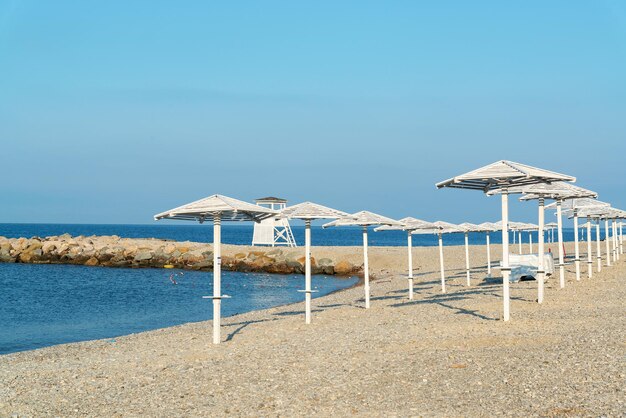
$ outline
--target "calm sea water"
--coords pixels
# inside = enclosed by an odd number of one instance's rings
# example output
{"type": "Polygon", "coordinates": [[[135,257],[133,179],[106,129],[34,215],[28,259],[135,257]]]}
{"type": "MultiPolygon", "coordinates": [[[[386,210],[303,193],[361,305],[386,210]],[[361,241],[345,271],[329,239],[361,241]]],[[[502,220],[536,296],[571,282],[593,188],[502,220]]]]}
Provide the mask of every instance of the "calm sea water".
{"type": "MultiPolygon", "coordinates": [[[[185,271],[182,277],[178,271],[162,269],[124,269],[60,265],[0,264],[0,354],[32,349],[63,343],[114,337],[127,334],[192,322],[212,319],[212,301],[201,297],[212,294],[212,272],[185,271]],[[169,280],[172,273],[178,273],[173,279],[177,284],[169,280]]],[[[304,287],[303,276],[255,274],[223,272],[222,281],[223,293],[232,297],[223,300],[222,311],[224,316],[301,301],[304,295],[296,291],[304,287]]],[[[312,286],[320,292],[313,295],[317,297],[356,284],[357,278],[342,279],[329,276],[313,276],[312,286]]]]}
{"type": "MultiPolygon", "coordinates": [[[[0,236],[15,238],[36,236],[43,237],[68,233],[73,236],[106,235],[116,235],[128,238],[146,238],[151,237],[178,241],[213,242],[212,224],[173,224],[138,225],[82,224],[0,224],[0,236]]],[[[320,226],[312,226],[312,245],[321,246],[354,246],[362,245],[362,229],[357,227],[341,227],[324,229],[320,226]]],[[[222,227],[222,242],[230,244],[250,245],[252,240],[253,228],[252,224],[231,224],[225,223],[222,227]]],[[[371,227],[367,238],[370,246],[406,246],[407,238],[406,233],[399,231],[386,231],[374,232],[371,227]]],[[[438,243],[436,234],[419,235],[413,235],[413,246],[434,246],[438,243]]],[[[444,238],[444,245],[464,245],[464,234],[446,234],[444,238]]],[[[295,225],[291,227],[298,245],[304,245],[304,226],[295,225]]],[[[470,244],[485,244],[485,233],[470,233],[470,244]]],[[[573,229],[564,229],[564,241],[574,241],[573,229]]],[[[491,233],[491,243],[501,243],[501,237],[500,232],[491,233]]],[[[523,233],[523,242],[528,242],[528,233],[523,233]]],[[[533,236],[533,242],[537,242],[537,232],[533,236]]]]}

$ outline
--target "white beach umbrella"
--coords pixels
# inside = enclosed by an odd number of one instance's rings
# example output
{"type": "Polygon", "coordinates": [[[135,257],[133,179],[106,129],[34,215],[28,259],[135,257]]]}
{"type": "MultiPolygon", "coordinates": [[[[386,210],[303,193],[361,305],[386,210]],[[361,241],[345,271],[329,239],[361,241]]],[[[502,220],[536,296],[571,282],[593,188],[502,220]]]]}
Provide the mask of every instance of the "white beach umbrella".
{"type": "MultiPolygon", "coordinates": [[[[552,199],[556,201],[557,214],[558,234],[559,266],[559,281],[561,289],[565,287],[565,272],[562,219],[562,205],[564,201],[579,198],[593,198],[597,197],[597,193],[569,183],[563,182],[555,182],[548,185],[538,185],[526,187],[523,191],[525,194],[519,199],[524,201],[531,200],[535,200],[552,199]]],[[[580,255],[578,235],[578,218],[577,209],[574,209],[575,249],[575,258],[576,280],[580,280],[580,255]]],[[[541,261],[544,258],[539,257],[541,261]]]]}
{"type": "Polygon", "coordinates": [[[495,189],[501,189],[502,223],[502,246],[503,254],[502,259],[503,291],[503,319],[507,322],[510,318],[510,303],[509,280],[510,275],[508,229],[508,203],[509,187],[521,186],[558,181],[575,181],[574,177],[510,161],[501,160],[486,166],[452,178],[436,184],[437,188],[449,187],[479,190],[485,193],[495,189]]]}
{"type": "MultiPolygon", "coordinates": [[[[602,269],[602,255],[600,241],[600,232],[601,220],[606,218],[611,211],[610,205],[606,204],[605,206],[589,207],[583,208],[578,210],[578,216],[586,216],[588,220],[596,220],[596,236],[597,270],[599,273],[602,269]]],[[[607,265],[610,265],[610,257],[608,245],[608,220],[606,229],[607,237],[606,239],[607,243],[607,265]]]]}
{"type": "MultiPolygon", "coordinates": [[[[562,209],[564,213],[572,213],[585,209],[599,208],[606,207],[610,207],[610,204],[588,197],[586,198],[577,198],[565,200],[562,204],[562,209]]],[[[592,278],[593,272],[592,245],[591,247],[592,236],[591,238],[592,219],[591,215],[587,215],[587,221],[584,226],[587,228],[587,252],[588,278],[592,278]]],[[[553,202],[545,207],[549,209],[555,209],[558,202],[553,202]]],[[[578,216],[574,218],[577,220],[578,216]]]]}
{"type": "MultiPolygon", "coordinates": [[[[597,198],[597,193],[587,189],[571,184],[563,182],[556,182],[550,185],[530,187],[526,192],[528,194],[519,200],[527,200],[543,198],[547,198],[556,200],[558,232],[560,283],[562,289],[565,285],[565,278],[564,280],[565,271],[562,223],[562,206],[564,201],[582,199],[597,198]]],[[[575,204],[573,204],[574,224],[575,256],[575,260],[576,280],[580,281],[580,253],[578,231],[578,210],[575,204]]]]}
{"type": "Polygon", "coordinates": [[[463,229],[464,233],[465,247],[466,269],[466,282],[467,286],[471,286],[471,274],[469,254],[469,232],[484,232],[478,225],[466,222],[458,225],[459,228],[463,229]]]}
{"type": "MultiPolygon", "coordinates": [[[[544,297],[545,267],[544,262],[543,226],[545,219],[544,202],[546,198],[560,198],[564,194],[568,194],[570,189],[566,187],[564,182],[555,182],[551,183],[540,183],[527,186],[518,186],[508,189],[518,193],[524,193],[520,200],[525,201],[535,199],[538,201],[538,216],[539,222],[538,229],[539,233],[538,254],[538,269],[536,278],[538,295],[537,302],[542,304],[544,297]]],[[[562,231],[561,227],[560,204],[559,207],[559,216],[557,225],[559,228],[559,265],[563,265],[562,231]]],[[[560,279],[561,287],[564,287],[564,267],[560,272],[560,279]]],[[[525,227],[523,223],[516,226],[521,229],[525,227]]],[[[495,189],[492,193],[497,193],[500,191],[495,189]]]]}
{"type": "Polygon", "coordinates": [[[515,237],[517,232],[517,241],[519,250],[519,254],[522,254],[523,250],[522,249],[522,231],[524,231],[525,224],[521,222],[517,222],[509,221],[508,225],[509,231],[510,229],[513,233],[513,242],[515,245],[515,237]]]}
{"type": "Polygon", "coordinates": [[[454,224],[452,224],[442,221],[433,222],[435,229],[419,229],[412,232],[414,234],[437,234],[438,236],[439,253],[440,263],[440,273],[441,281],[442,293],[446,292],[445,274],[445,270],[443,254],[443,234],[454,233],[461,233],[465,231],[454,224]]]}
{"type": "Polygon", "coordinates": [[[525,223],[525,224],[522,230],[526,232],[528,232],[529,244],[529,253],[533,255],[533,245],[532,232],[534,231],[538,231],[539,227],[537,225],[530,223],[525,223]]]}
{"type": "Polygon", "coordinates": [[[195,201],[158,214],[154,216],[154,220],[168,219],[196,221],[200,223],[207,221],[213,221],[214,242],[213,247],[213,297],[207,297],[213,300],[213,344],[220,344],[221,299],[226,296],[221,295],[221,221],[251,221],[258,222],[277,215],[277,211],[221,195],[216,194],[206,198],[195,201]]]}
{"type": "Polygon", "coordinates": [[[408,288],[409,290],[408,295],[409,299],[413,299],[414,287],[412,247],[412,232],[421,229],[431,229],[435,228],[435,224],[412,217],[407,217],[397,221],[402,224],[398,226],[384,225],[380,226],[374,229],[374,231],[395,230],[402,230],[407,232],[408,260],[408,288]]]}
{"type": "Polygon", "coordinates": [[[299,204],[294,205],[284,208],[280,213],[281,218],[304,220],[305,224],[305,288],[303,291],[305,294],[305,323],[310,325],[311,319],[311,293],[313,292],[311,288],[311,224],[312,220],[321,219],[335,219],[349,215],[345,212],[310,202],[304,202],[299,204]]]}
{"type": "Polygon", "coordinates": [[[554,222],[550,222],[545,224],[545,229],[549,231],[548,240],[548,242],[552,243],[554,241],[553,236],[553,232],[558,226],[558,224],[554,222]]]}
{"type": "Polygon", "coordinates": [[[363,230],[364,279],[365,304],[367,310],[370,306],[369,266],[368,263],[368,239],[367,235],[369,226],[388,225],[394,225],[398,226],[402,225],[398,221],[367,211],[361,211],[338,219],[329,223],[323,225],[323,228],[334,226],[361,226],[363,230]]]}
{"type": "Polygon", "coordinates": [[[486,236],[487,258],[487,273],[489,278],[491,275],[491,262],[490,241],[490,233],[493,232],[500,231],[502,227],[496,224],[498,223],[485,222],[478,225],[481,229],[481,231],[485,232],[486,236]]]}

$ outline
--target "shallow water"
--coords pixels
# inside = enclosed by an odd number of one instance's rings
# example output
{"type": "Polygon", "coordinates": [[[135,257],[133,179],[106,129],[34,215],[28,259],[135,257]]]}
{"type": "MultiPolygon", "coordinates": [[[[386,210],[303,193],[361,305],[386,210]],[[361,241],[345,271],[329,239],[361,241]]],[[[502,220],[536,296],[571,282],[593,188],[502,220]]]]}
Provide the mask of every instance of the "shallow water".
{"type": "MultiPolygon", "coordinates": [[[[156,269],[124,269],[62,265],[0,264],[0,354],[32,349],[63,343],[105,338],[176,325],[189,322],[208,320],[212,318],[211,300],[201,298],[212,293],[212,272],[185,271],[182,276],[178,270],[156,269]]],[[[302,275],[278,275],[243,273],[224,271],[222,275],[222,293],[233,297],[222,301],[222,315],[226,316],[301,301],[304,295],[296,291],[304,286],[302,275]]],[[[329,276],[312,276],[312,286],[320,292],[312,294],[317,297],[356,284],[357,278],[346,279],[329,276]]]]}

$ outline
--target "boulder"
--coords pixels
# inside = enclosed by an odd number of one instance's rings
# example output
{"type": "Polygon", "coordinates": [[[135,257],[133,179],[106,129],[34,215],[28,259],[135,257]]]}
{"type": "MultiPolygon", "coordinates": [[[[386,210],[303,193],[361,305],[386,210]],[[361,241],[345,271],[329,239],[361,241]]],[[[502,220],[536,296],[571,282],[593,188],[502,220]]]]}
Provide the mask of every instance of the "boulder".
{"type": "MultiPolygon", "coordinates": [[[[311,257],[310,260],[311,260],[311,264],[312,268],[317,265],[315,257],[311,257]]],[[[304,256],[297,259],[297,261],[303,265],[304,265],[306,260],[304,256]]]]}
{"type": "Polygon", "coordinates": [[[42,244],[42,250],[45,254],[49,254],[52,252],[57,248],[58,242],[54,241],[48,241],[42,244]]]}
{"type": "Polygon", "coordinates": [[[283,251],[283,250],[279,248],[275,248],[265,253],[265,255],[269,256],[273,256],[274,257],[278,255],[282,255],[283,251]]]}
{"type": "Polygon", "coordinates": [[[323,258],[319,260],[319,266],[324,267],[329,266],[333,266],[333,262],[331,259],[327,258],[323,258]]]}
{"type": "Polygon", "coordinates": [[[353,266],[350,262],[343,260],[334,265],[334,270],[335,274],[340,275],[347,275],[351,274],[356,270],[354,264],[353,266]]]}
{"type": "Polygon", "coordinates": [[[290,260],[285,263],[292,271],[294,273],[300,274],[304,273],[304,268],[302,264],[297,261],[293,260],[290,260]]]}
{"type": "Polygon", "coordinates": [[[89,266],[95,266],[99,264],[99,260],[97,258],[93,257],[90,257],[84,264],[84,265],[89,266]]]}
{"type": "Polygon", "coordinates": [[[279,263],[274,263],[267,266],[265,271],[269,273],[280,274],[292,274],[295,270],[291,267],[285,262],[281,262],[279,263]]]}
{"type": "Polygon", "coordinates": [[[152,252],[146,250],[142,250],[135,255],[134,260],[135,261],[139,262],[140,261],[149,260],[153,258],[153,256],[152,252]]]}
{"type": "Polygon", "coordinates": [[[275,259],[265,256],[262,256],[255,258],[251,265],[254,269],[256,269],[260,270],[265,268],[270,265],[272,265],[275,261],[275,259]]]}

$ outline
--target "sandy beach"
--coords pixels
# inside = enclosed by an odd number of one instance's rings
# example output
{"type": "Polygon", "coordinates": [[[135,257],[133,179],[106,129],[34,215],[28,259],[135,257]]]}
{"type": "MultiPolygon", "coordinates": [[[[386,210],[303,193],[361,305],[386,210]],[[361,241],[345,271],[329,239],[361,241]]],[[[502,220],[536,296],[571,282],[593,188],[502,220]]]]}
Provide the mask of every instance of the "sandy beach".
{"type": "MultiPolygon", "coordinates": [[[[547,280],[545,303],[537,305],[535,280],[511,284],[511,322],[501,322],[501,284],[496,280],[485,280],[485,246],[472,246],[473,274],[472,287],[465,286],[464,247],[445,247],[448,292],[440,293],[437,247],[414,247],[415,300],[407,299],[406,247],[370,247],[370,266],[376,279],[372,284],[372,308],[363,309],[363,288],[359,286],[313,300],[313,323],[305,326],[302,303],[225,318],[220,346],[211,344],[211,322],[196,323],[105,340],[89,341],[0,356],[0,416],[13,416],[347,416],[624,416],[626,412],[626,373],[625,258],[597,273],[588,280],[584,262],[581,282],[575,280],[573,263],[567,266],[566,288],[560,290],[557,277],[547,280]]],[[[361,247],[313,247],[315,258],[331,252],[359,264],[361,247]]],[[[495,244],[491,249],[495,259],[501,248],[495,244]]],[[[568,256],[573,253],[573,244],[567,243],[568,256]]]]}

